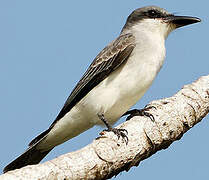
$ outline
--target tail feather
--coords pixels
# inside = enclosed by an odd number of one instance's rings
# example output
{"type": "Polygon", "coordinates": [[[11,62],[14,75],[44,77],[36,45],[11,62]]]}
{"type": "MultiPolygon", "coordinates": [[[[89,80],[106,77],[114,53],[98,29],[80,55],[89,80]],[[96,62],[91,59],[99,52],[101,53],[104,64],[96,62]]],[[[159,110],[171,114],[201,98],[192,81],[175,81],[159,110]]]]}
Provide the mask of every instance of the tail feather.
{"type": "Polygon", "coordinates": [[[30,165],[36,164],[40,162],[53,148],[49,150],[43,152],[40,150],[36,149],[36,145],[29,147],[26,151],[13,161],[5,167],[3,171],[4,173],[8,171],[18,169],[25,166],[30,165]]]}
{"type": "Polygon", "coordinates": [[[50,130],[46,130],[38,136],[33,140],[30,142],[29,147],[26,151],[9,164],[3,169],[3,171],[4,173],[8,171],[18,169],[28,165],[38,164],[53,148],[45,150],[46,151],[37,149],[37,146],[41,143],[44,138],[46,138],[47,134],[50,130]]]}

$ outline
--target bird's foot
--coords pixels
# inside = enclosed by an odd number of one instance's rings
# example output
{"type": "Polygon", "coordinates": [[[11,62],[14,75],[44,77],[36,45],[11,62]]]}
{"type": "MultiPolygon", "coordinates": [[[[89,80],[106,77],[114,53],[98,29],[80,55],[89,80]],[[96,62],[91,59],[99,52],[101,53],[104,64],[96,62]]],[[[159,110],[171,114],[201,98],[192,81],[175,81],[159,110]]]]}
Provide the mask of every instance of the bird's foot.
{"type": "Polygon", "coordinates": [[[106,125],[107,129],[103,131],[109,132],[113,132],[116,136],[117,134],[117,136],[119,140],[121,136],[122,138],[125,142],[127,145],[128,143],[128,136],[127,138],[128,131],[126,129],[122,129],[112,128],[109,124],[107,120],[105,119],[104,114],[98,114],[99,119],[101,119],[104,123],[106,125]]]}
{"type": "Polygon", "coordinates": [[[122,116],[130,115],[126,118],[126,121],[131,119],[132,117],[137,116],[145,116],[150,118],[151,120],[152,121],[154,122],[155,120],[154,116],[150,113],[146,111],[148,111],[153,108],[157,109],[153,106],[148,106],[147,108],[147,106],[143,109],[136,109],[130,110],[123,114],[122,116]]]}
{"type": "Polygon", "coordinates": [[[125,129],[111,128],[107,128],[109,129],[106,129],[103,131],[112,132],[116,135],[117,135],[118,139],[120,139],[120,137],[124,140],[127,145],[128,143],[128,136],[127,138],[128,131],[125,129]]]}

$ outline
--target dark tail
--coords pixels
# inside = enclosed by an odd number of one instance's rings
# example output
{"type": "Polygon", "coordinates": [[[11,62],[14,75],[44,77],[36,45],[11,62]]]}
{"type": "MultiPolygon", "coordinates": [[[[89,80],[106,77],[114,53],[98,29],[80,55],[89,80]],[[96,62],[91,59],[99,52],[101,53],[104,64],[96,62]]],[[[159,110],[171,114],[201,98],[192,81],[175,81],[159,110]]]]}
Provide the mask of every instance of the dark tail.
{"type": "Polygon", "coordinates": [[[8,171],[18,169],[25,166],[30,165],[36,164],[40,162],[53,148],[46,151],[41,150],[43,151],[37,149],[37,145],[41,142],[47,133],[46,131],[40,135],[36,138],[30,143],[30,147],[22,154],[9,164],[4,168],[3,172],[6,173],[8,171]]]}

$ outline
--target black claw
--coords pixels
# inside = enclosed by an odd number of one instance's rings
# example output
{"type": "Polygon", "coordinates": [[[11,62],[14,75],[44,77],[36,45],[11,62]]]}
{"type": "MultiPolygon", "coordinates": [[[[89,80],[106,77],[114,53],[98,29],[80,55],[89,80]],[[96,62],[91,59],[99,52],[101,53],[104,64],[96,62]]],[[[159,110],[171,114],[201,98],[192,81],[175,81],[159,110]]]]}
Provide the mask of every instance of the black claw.
{"type": "Polygon", "coordinates": [[[152,114],[145,111],[144,112],[142,115],[150,118],[152,122],[153,121],[154,123],[155,120],[153,115],[152,114]]]}
{"type": "Polygon", "coordinates": [[[112,131],[116,136],[117,134],[118,139],[120,139],[120,137],[124,140],[127,145],[128,143],[128,138],[126,134],[128,134],[128,131],[125,129],[110,128],[103,131],[108,131],[108,132],[112,131]]]}
{"type": "Polygon", "coordinates": [[[148,111],[153,108],[157,109],[155,108],[157,107],[151,106],[147,106],[149,107],[145,107],[144,109],[136,109],[130,110],[123,114],[122,116],[129,115],[126,119],[126,121],[130,120],[132,117],[137,116],[145,116],[150,118],[152,122],[153,121],[154,123],[155,119],[154,116],[150,113],[146,111],[148,111]]]}
{"type": "Polygon", "coordinates": [[[120,137],[122,137],[122,139],[126,142],[124,143],[128,144],[128,138],[126,134],[128,134],[128,131],[126,129],[122,129],[112,128],[109,124],[107,120],[105,119],[104,114],[98,114],[98,117],[103,121],[107,128],[107,129],[103,131],[109,131],[107,132],[111,131],[115,134],[116,134],[119,140],[120,137]]]}

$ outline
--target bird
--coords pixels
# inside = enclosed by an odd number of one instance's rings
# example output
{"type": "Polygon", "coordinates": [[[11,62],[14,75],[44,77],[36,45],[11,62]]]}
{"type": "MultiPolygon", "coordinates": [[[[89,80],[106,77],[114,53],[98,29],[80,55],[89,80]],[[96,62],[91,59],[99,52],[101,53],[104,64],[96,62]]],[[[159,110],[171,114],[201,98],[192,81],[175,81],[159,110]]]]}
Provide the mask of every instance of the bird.
{"type": "MultiPolygon", "coordinates": [[[[5,167],[3,171],[4,173],[8,171],[17,169],[25,166],[39,163],[54,147],[80,134],[90,128],[96,125],[105,125],[108,131],[113,131],[116,135],[125,137],[125,129],[112,128],[112,125],[122,116],[136,111],[127,111],[138,102],[150,86],[160,70],[164,62],[166,52],[165,45],[165,40],[172,31],[178,28],[195,23],[201,22],[200,18],[188,16],[178,16],[171,13],[162,8],[155,6],[146,6],[135,10],[129,15],[118,37],[106,46],[95,58],[70,94],[59,114],[49,128],[31,141],[26,151],[5,167]]],[[[146,111],[142,109],[137,112],[146,115],[146,111]]]]}

